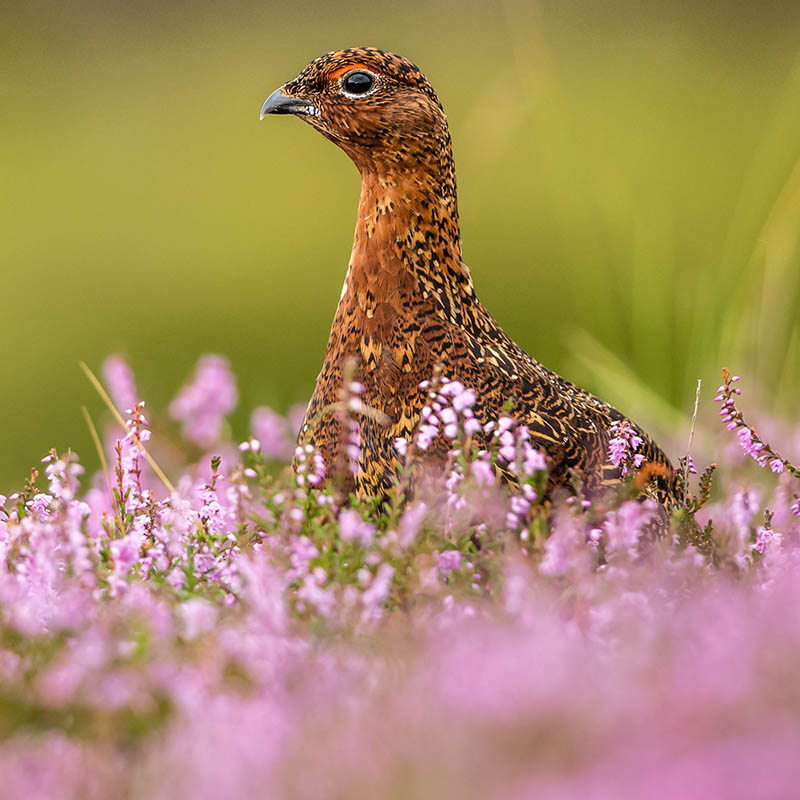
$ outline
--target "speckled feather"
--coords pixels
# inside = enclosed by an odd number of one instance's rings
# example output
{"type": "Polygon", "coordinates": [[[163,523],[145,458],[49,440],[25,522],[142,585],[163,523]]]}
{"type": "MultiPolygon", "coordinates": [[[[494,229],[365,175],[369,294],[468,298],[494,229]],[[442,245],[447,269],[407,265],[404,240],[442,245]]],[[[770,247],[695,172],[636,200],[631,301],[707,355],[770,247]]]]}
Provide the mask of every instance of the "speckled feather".
{"type": "MultiPolygon", "coordinates": [[[[432,87],[418,68],[407,59],[373,48],[355,48],[325,54],[310,63],[296,78],[280,88],[285,95],[314,103],[301,117],[342,148],[360,170],[362,185],[353,247],[345,282],[330,334],[325,357],[298,441],[320,449],[330,473],[337,473],[345,488],[361,496],[384,496],[394,482],[399,464],[394,438],[412,438],[427,395],[418,387],[441,364],[443,374],[477,390],[474,413],[482,423],[496,419],[510,400],[514,417],[528,426],[533,440],[550,457],[550,489],[567,484],[571,468],[580,471],[590,492],[619,481],[619,472],[606,461],[611,423],[625,418],[616,409],[543,366],[512,341],[476,297],[469,270],[462,262],[454,161],[446,116],[432,87]],[[324,411],[339,400],[345,365],[355,359],[358,379],[364,384],[363,402],[385,414],[389,424],[362,418],[362,455],[357,476],[348,473],[340,456],[344,434],[336,414],[324,411]],[[342,89],[342,79],[357,68],[374,74],[373,92],[351,98],[342,89]]],[[[667,457],[643,430],[633,426],[645,441],[641,448],[653,474],[644,491],[669,506],[680,500],[680,483],[667,457]]],[[[443,457],[448,444],[442,436],[425,456],[433,460],[443,457]]]]}

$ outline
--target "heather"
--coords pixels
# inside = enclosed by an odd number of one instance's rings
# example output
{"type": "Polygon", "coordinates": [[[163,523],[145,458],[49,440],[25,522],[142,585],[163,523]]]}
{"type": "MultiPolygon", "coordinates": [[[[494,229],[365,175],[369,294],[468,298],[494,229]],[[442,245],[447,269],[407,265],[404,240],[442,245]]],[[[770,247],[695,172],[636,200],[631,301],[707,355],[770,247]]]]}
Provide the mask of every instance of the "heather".
{"type": "MultiPolygon", "coordinates": [[[[747,380],[726,372],[715,398],[719,416],[716,468],[689,452],[680,465],[689,490],[665,534],[653,536],[654,503],[636,501],[637,437],[630,429],[617,428],[608,457],[629,475],[614,498],[588,498],[576,474],[572,493],[543,501],[548,463],[509,415],[488,423],[490,447],[475,447],[474,391],[439,374],[427,381],[428,403],[414,440],[394,442],[405,464],[388,504],[342,498],[317,452],[293,447],[299,415],[261,407],[252,411],[250,436],[233,441],[226,419],[239,403],[236,380],[225,357],[201,357],[190,380],[165,409],[151,409],[128,364],[117,356],[105,361],[100,378],[112,411],[90,421],[104,468],[90,476],[72,451],[47,453],[18,491],[0,500],[0,795],[8,798],[281,797],[787,797],[800,777],[800,696],[795,688],[800,662],[800,428],[763,416],[748,403],[747,380]],[[452,443],[444,472],[420,474],[414,464],[438,436],[452,443]]],[[[357,382],[349,381],[335,410],[349,431],[341,457],[356,471],[364,448],[358,432],[367,408],[357,382]]]]}

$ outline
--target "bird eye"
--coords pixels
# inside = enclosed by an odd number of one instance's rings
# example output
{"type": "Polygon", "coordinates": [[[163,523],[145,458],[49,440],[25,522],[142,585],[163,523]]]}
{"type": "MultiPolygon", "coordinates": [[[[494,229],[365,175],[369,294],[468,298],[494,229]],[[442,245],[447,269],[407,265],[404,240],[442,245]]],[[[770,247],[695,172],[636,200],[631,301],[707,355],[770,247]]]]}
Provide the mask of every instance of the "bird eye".
{"type": "Polygon", "coordinates": [[[374,82],[374,77],[369,73],[361,71],[356,71],[347,75],[342,82],[342,86],[345,92],[352,95],[363,95],[369,92],[373,88],[374,82]]]}

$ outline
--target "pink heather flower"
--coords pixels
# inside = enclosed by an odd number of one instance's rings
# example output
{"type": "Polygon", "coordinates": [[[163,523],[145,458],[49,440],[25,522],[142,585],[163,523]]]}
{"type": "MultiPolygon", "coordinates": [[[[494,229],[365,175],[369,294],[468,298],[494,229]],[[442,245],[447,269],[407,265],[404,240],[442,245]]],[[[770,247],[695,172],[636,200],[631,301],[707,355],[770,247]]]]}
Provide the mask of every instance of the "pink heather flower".
{"type": "Polygon", "coordinates": [[[170,406],[170,415],[182,424],[182,431],[185,437],[201,447],[208,447],[221,439],[223,418],[234,409],[238,400],[236,384],[227,359],[218,355],[205,355],[198,361],[192,381],[182,388],[170,406]]]}
{"type": "Polygon", "coordinates": [[[260,449],[266,458],[287,460],[291,452],[293,443],[289,435],[289,424],[286,419],[267,406],[262,406],[255,409],[251,416],[251,430],[260,444],[260,449]]]}
{"type": "Polygon", "coordinates": [[[116,458],[115,473],[117,488],[121,490],[125,511],[136,513],[147,504],[143,489],[142,480],[145,467],[143,462],[144,454],[141,443],[149,440],[150,434],[147,420],[143,414],[144,402],[141,401],[128,410],[129,417],[126,421],[127,434],[116,442],[115,449],[116,458]]]}
{"type": "MultiPolygon", "coordinates": [[[[438,427],[432,422],[426,424],[422,424],[417,431],[416,442],[416,446],[421,450],[426,451],[439,434],[438,427]]],[[[431,414],[430,419],[433,420],[437,419],[431,414]]]]}
{"type": "Polygon", "coordinates": [[[609,443],[609,458],[612,464],[619,466],[627,455],[628,449],[628,443],[626,439],[619,437],[613,437],[609,443]]]}
{"type": "Polygon", "coordinates": [[[340,534],[341,538],[347,541],[359,542],[363,547],[367,547],[372,543],[375,533],[375,528],[369,523],[363,520],[357,512],[349,509],[342,511],[339,516],[340,534]]]}
{"type": "Polygon", "coordinates": [[[346,451],[350,472],[354,475],[358,475],[360,468],[359,464],[361,457],[361,446],[360,425],[358,419],[350,419],[348,422],[348,438],[346,447],[346,451]]]}
{"type": "Polygon", "coordinates": [[[752,458],[763,468],[769,467],[774,473],[780,473],[788,468],[792,470],[792,466],[773,451],[769,444],[759,440],[754,429],[746,423],[740,411],[736,408],[734,395],[742,394],[740,390],[732,386],[733,381],[738,380],[738,376],[730,377],[727,369],[723,370],[724,381],[715,400],[722,403],[719,413],[728,430],[735,430],[738,442],[744,453],[752,458]]]}
{"type": "Polygon", "coordinates": [[[548,576],[561,576],[575,568],[585,571],[589,564],[588,552],[585,542],[585,537],[583,524],[570,514],[561,509],[556,515],[552,523],[551,531],[544,545],[544,555],[539,565],[539,573],[548,576]]]}
{"type": "Polygon", "coordinates": [[[526,475],[532,475],[536,472],[545,470],[547,467],[545,455],[540,451],[526,444],[524,449],[523,462],[523,468],[526,475]]]}
{"type": "Polygon", "coordinates": [[[474,390],[470,388],[471,389],[465,389],[453,397],[452,404],[454,409],[460,413],[472,408],[476,400],[476,394],[474,390]]]}
{"type": "Polygon", "coordinates": [[[518,524],[526,518],[531,504],[529,500],[523,496],[519,495],[513,495],[510,499],[510,506],[511,510],[509,516],[509,521],[516,520],[516,524],[510,525],[513,530],[520,526],[518,524]]]}
{"type": "Polygon", "coordinates": [[[782,541],[782,535],[774,531],[763,526],[758,526],[756,540],[752,547],[756,551],[762,554],[769,548],[779,548],[782,541]]]}
{"type": "Polygon", "coordinates": [[[456,550],[446,550],[436,555],[436,568],[442,580],[446,579],[452,572],[460,570],[462,563],[462,555],[460,551],[456,550]]]}
{"type": "MultiPolygon", "coordinates": [[[[53,458],[47,465],[45,471],[46,475],[49,480],[49,491],[52,496],[63,501],[68,501],[72,500],[78,488],[78,478],[85,470],[78,462],[76,454],[70,452],[65,456],[57,459],[53,458]]],[[[55,456],[54,450],[51,455],[55,456]]]]}
{"type": "Polygon", "coordinates": [[[499,430],[497,437],[501,445],[506,446],[513,446],[516,442],[513,431],[510,429],[506,430],[499,430]]]}
{"type": "Polygon", "coordinates": [[[754,440],[750,428],[745,426],[740,428],[737,432],[737,437],[744,452],[754,458],[757,459],[759,453],[763,447],[763,444],[757,440],[754,440]]]}
{"type": "Polygon", "coordinates": [[[758,513],[760,506],[760,498],[755,489],[735,492],[729,504],[728,518],[738,536],[738,552],[735,557],[739,566],[744,566],[749,559],[749,555],[747,547],[750,537],[750,527],[753,517],[758,513]]]}
{"type": "Polygon", "coordinates": [[[481,426],[477,419],[473,417],[465,420],[463,425],[464,431],[468,436],[472,436],[481,430],[481,426]]]}
{"type": "Polygon", "coordinates": [[[27,504],[27,508],[33,513],[45,520],[49,514],[48,510],[53,502],[54,498],[48,494],[42,493],[37,493],[27,504]]]}
{"type": "Polygon", "coordinates": [[[311,561],[320,555],[318,550],[311,540],[305,536],[301,536],[292,538],[289,548],[289,555],[291,567],[286,576],[288,580],[293,580],[308,573],[308,568],[311,561]]]}
{"type": "Polygon", "coordinates": [[[133,372],[124,358],[118,355],[111,355],[103,362],[102,372],[109,393],[114,403],[119,410],[125,410],[133,407],[139,401],[139,394],[135,384],[133,372]]]}
{"type": "Polygon", "coordinates": [[[484,487],[490,486],[494,483],[495,477],[494,466],[486,459],[477,459],[470,464],[470,470],[476,481],[479,486],[484,487]]]}
{"type": "Polygon", "coordinates": [[[143,538],[141,532],[137,530],[134,530],[120,539],[116,539],[111,542],[111,553],[114,560],[114,569],[116,574],[121,576],[127,574],[131,569],[139,558],[143,538]]]}
{"type": "Polygon", "coordinates": [[[627,476],[630,471],[630,467],[637,468],[644,462],[644,456],[635,452],[643,443],[643,439],[637,435],[627,420],[617,420],[611,424],[609,431],[612,435],[608,445],[608,459],[613,466],[620,467],[622,476],[627,476]]]}
{"type": "Polygon", "coordinates": [[[419,502],[406,508],[399,522],[399,537],[400,544],[403,548],[407,548],[412,544],[427,513],[428,509],[425,503],[419,502]]]}
{"type": "Polygon", "coordinates": [[[466,506],[466,499],[458,493],[458,488],[464,479],[460,466],[456,466],[449,472],[445,482],[446,502],[448,513],[446,525],[447,530],[452,526],[454,519],[453,514],[466,506]]]}
{"type": "MultiPolygon", "coordinates": [[[[219,501],[215,487],[207,483],[200,489],[201,505],[198,515],[199,519],[204,523],[209,533],[218,534],[224,529],[226,516],[219,501]]],[[[218,481],[222,476],[214,476],[218,481]]]]}
{"type": "MultiPolygon", "coordinates": [[[[497,426],[497,430],[499,434],[509,431],[515,426],[515,421],[513,418],[506,416],[502,416],[498,421],[497,426]]],[[[488,425],[492,425],[492,423],[488,423],[488,425]]]]}
{"type": "Polygon", "coordinates": [[[792,504],[790,510],[793,515],[800,517],[800,496],[796,496],[792,504]]]}
{"type": "Polygon", "coordinates": [[[326,466],[322,456],[311,444],[304,447],[299,446],[295,448],[296,470],[295,480],[300,487],[307,485],[314,487],[321,484],[326,474],[326,466]]]}
{"type": "Polygon", "coordinates": [[[607,552],[611,554],[624,550],[630,558],[636,558],[639,539],[644,528],[655,512],[657,507],[654,501],[650,500],[639,502],[631,500],[625,503],[616,510],[608,512],[606,519],[602,526],[607,538],[607,552]]]}
{"type": "Polygon", "coordinates": [[[140,401],[132,407],[126,410],[127,418],[125,424],[128,431],[123,439],[132,441],[138,439],[140,443],[147,442],[150,438],[149,423],[144,414],[145,401],[140,401]]]}
{"type": "Polygon", "coordinates": [[[297,591],[297,596],[298,600],[311,607],[324,617],[330,617],[334,608],[335,596],[332,590],[321,587],[315,575],[306,575],[301,586],[297,591]]]}
{"type": "Polygon", "coordinates": [[[450,407],[445,407],[439,414],[439,418],[443,424],[452,424],[456,423],[458,418],[457,414],[454,409],[450,407]]]}
{"type": "Polygon", "coordinates": [[[390,592],[395,568],[386,563],[382,563],[370,586],[362,593],[361,600],[363,608],[361,619],[363,623],[375,623],[383,616],[383,606],[390,592]]]}
{"type": "Polygon", "coordinates": [[[182,588],[186,579],[184,572],[180,565],[176,565],[168,574],[166,580],[167,582],[173,589],[178,590],[182,588]]]}
{"type": "Polygon", "coordinates": [[[516,456],[516,449],[511,445],[505,445],[499,449],[498,453],[501,458],[505,461],[510,463],[514,461],[516,456]]]}
{"type": "Polygon", "coordinates": [[[734,493],[730,503],[730,518],[734,524],[738,529],[747,531],[752,517],[758,512],[760,504],[760,499],[757,492],[751,489],[734,493]]]}
{"type": "Polygon", "coordinates": [[[315,450],[312,455],[311,464],[312,468],[308,476],[308,481],[310,485],[315,486],[321,484],[326,474],[326,468],[323,456],[319,452],[315,450]]]}
{"type": "Polygon", "coordinates": [[[356,576],[357,580],[362,587],[366,587],[370,583],[372,579],[372,574],[369,569],[363,567],[357,571],[356,576]]]}
{"type": "Polygon", "coordinates": [[[182,603],[178,608],[182,622],[183,636],[188,640],[195,639],[198,635],[210,631],[215,625],[218,615],[218,608],[203,598],[194,597],[182,603]]]}
{"type": "Polygon", "coordinates": [[[498,428],[498,439],[501,446],[498,452],[499,456],[506,462],[511,463],[515,461],[517,453],[515,436],[510,428],[504,429],[501,419],[501,427],[498,428]]]}
{"type": "Polygon", "coordinates": [[[405,457],[407,452],[408,446],[408,442],[405,438],[399,437],[394,439],[394,447],[397,452],[401,457],[405,457]]]}

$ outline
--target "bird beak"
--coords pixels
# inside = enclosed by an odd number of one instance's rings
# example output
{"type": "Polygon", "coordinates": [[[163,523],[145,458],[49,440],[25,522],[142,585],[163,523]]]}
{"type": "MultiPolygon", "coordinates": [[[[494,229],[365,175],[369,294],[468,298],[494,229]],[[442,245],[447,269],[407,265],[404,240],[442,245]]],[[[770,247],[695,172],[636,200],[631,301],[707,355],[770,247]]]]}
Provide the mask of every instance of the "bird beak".
{"type": "Polygon", "coordinates": [[[272,92],[264,103],[261,109],[260,116],[261,121],[268,114],[294,114],[299,113],[316,114],[317,110],[313,103],[305,98],[289,96],[283,93],[282,87],[272,92]]]}

